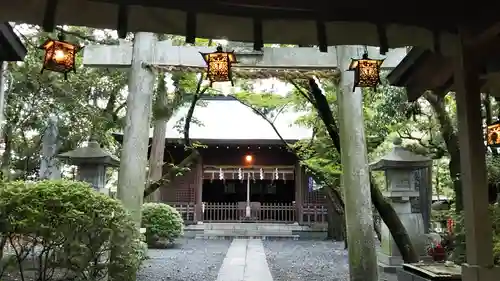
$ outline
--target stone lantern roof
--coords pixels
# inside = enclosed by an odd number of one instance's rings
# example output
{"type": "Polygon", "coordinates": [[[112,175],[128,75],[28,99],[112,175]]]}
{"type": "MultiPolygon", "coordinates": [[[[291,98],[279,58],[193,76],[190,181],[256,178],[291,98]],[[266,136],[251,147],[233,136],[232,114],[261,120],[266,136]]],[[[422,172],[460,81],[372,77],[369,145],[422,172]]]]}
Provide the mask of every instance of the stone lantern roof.
{"type": "Polygon", "coordinates": [[[432,159],[427,157],[416,154],[406,149],[401,146],[402,142],[400,138],[396,138],[393,142],[394,146],[392,151],[382,157],[377,161],[370,164],[370,169],[373,171],[389,170],[402,169],[419,169],[427,167],[432,164],[432,159]]]}
{"type": "Polygon", "coordinates": [[[72,165],[86,165],[90,164],[110,166],[114,167],[118,167],[120,162],[119,158],[115,156],[106,150],[101,148],[98,142],[94,141],[90,141],[86,147],[82,147],[74,149],[74,150],[59,154],[57,157],[61,159],[67,160],[68,163],[72,165]]]}

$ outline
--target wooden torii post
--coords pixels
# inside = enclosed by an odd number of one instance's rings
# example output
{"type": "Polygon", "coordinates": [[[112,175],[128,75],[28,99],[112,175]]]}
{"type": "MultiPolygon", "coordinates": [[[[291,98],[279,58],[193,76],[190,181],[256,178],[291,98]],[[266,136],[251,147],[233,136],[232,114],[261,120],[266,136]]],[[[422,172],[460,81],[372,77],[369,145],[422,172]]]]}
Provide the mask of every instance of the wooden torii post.
{"type": "MultiPolygon", "coordinates": [[[[234,49],[239,63],[233,67],[234,78],[265,78],[276,77],[290,79],[315,75],[325,79],[338,75],[341,68],[343,94],[339,98],[341,109],[340,126],[344,155],[351,158],[342,159],[343,170],[357,172],[344,179],[350,186],[345,199],[351,206],[347,209],[349,237],[369,241],[373,241],[373,224],[371,216],[367,217],[367,212],[371,212],[371,203],[369,199],[369,174],[366,154],[365,137],[363,129],[362,99],[360,89],[352,93],[353,73],[345,73],[351,58],[361,57],[362,53],[358,53],[359,48],[351,46],[328,47],[328,52],[322,53],[316,48],[305,47],[291,48],[265,48],[260,52],[250,50],[234,49]],[[366,208],[366,212],[355,211],[366,208]]],[[[134,43],[124,43],[114,46],[89,46],[85,47],[83,63],[86,67],[130,68],[129,93],[127,101],[127,114],[119,179],[118,196],[127,208],[135,215],[135,219],[140,223],[140,211],[144,186],[147,151],[149,135],[149,125],[154,78],[151,68],[160,68],[172,71],[180,70],[203,71],[206,65],[199,52],[213,52],[215,47],[172,46],[171,41],[156,42],[151,34],[138,33],[134,43]]],[[[356,252],[356,256],[376,260],[374,243],[350,243],[350,251],[356,252]]],[[[390,50],[382,67],[386,69],[394,68],[406,55],[406,48],[390,50]]],[[[362,263],[358,261],[355,271],[376,274],[376,268],[366,262],[362,263]]],[[[371,57],[379,56],[377,48],[368,47],[368,51],[371,57]]],[[[201,208],[201,193],[198,189],[196,193],[197,208],[201,208]]]]}

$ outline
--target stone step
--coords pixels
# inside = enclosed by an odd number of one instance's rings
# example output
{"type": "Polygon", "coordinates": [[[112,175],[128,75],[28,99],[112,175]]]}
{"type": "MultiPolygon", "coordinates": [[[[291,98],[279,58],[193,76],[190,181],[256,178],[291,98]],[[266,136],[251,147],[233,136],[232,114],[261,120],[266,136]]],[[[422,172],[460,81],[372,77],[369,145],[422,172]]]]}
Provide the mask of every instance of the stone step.
{"type": "Polygon", "coordinates": [[[272,240],[297,240],[301,237],[298,235],[240,235],[220,234],[216,235],[212,234],[211,235],[203,234],[197,234],[194,239],[205,239],[210,240],[208,239],[221,240],[246,239],[251,239],[272,240]]]}

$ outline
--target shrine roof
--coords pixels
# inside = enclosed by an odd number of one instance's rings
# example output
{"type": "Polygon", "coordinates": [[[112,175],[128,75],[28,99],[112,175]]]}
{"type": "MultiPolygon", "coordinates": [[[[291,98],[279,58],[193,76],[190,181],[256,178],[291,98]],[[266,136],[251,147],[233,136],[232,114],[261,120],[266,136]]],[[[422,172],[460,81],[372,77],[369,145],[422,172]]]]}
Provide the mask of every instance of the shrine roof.
{"type": "MultiPolygon", "coordinates": [[[[201,122],[202,124],[191,123],[190,132],[190,138],[194,140],[203,140],[206,142],[212,142],[218,140],[224,140],[234,143],[238,142],[253,143],[257,141],[275,142],[279,143],[281,142],[278,136],[271,126],[261,117],[253,112],[250,108],[233,99],[218,99],[204,100],[205,106],[196,106],[193,117],[201,122]]],[[[308,128],[302,127],[294,124],[297,118],[305,114],[292,111],[284,111],[279,114],[274,123],[279,132],[285,140],[298,140],[310,138],[313,132],[308,128]]],[[[175,115],[171,118],[167,125],[166,137],[170,139],[179,139],[183,138],[182,130],[184,122],[181,123],[181,132],[178,128],[178,121],[184,119],[189,106],[189,104],[177,111],[175,115]]],[[[153,129],[150,129],[150,137],[152,137],[153,129]]]]}
{"type": "Polygon", "coordinates": [[[202,38],[226,38],[233,41],[312,45],[371,45],[375,46],[384,45],[392,48],[406,46],[421,46],[432,47],[436,38],[443,47],[454,39],[457,26],[464,26],[479,30],[498,21],[498,12],[490,7],[490,1],[479,0],[472,2],[462,2],[443,0],[437,6],[435,1],[367,1],[287,0],[193,0],[171,1],[145,0],[71,0],[59,1],[17,0],[15,1],[3,1],[0,11],[0,20],[42,25],[50,29],[55,25],[78,25],[98,28],[119,29],[130,32],[142,31],[202,38]]]}
{"type": "Polygon", "coordinates": [[[15,33],[13,29],[9,23],[5,22],[6,23],[0,23],[0,61],[22,61],[27,52],[26,48],[19,38],[15,33]]]}
{"type": "MultiPolygon", "coordinates": [[[[244,145],[242,144],[282,145],[282,142],[271,126],[263,118],[256,114],[248,107],[229,97],[228,98],[216,99],[211,98],[203,101],[205,105],[196,107],[192,117],[201,122],[201,124],[191,123],[190,130],[190,139],[194,141],[199,141],[206,144],[244,145]]],[[[273,123],[284,139],[288,142],[294,142],[303,139],[309,139],[312,135],[312,130],[295,124],[294,123],[303,113],[292,111],[282,111],[273,123]]],[[[189,105],[188,104],[177,111],[167,124],[166,138],[168,142],[173,143],[177,142],[183,138],[183,131],[184,121],[189,105]]],[[[121,140],[122,133],[115,133],[116,140],[121,140]]],[[[150,130],[150,139],[153,135],[153,127],[150,130]]]]}

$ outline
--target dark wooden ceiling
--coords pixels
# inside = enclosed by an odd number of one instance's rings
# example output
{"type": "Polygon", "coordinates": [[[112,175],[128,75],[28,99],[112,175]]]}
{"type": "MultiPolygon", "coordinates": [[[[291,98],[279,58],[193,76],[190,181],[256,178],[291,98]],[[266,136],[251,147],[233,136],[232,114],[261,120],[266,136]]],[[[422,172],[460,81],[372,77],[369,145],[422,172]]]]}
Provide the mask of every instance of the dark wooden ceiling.
{"type": "Polygon", "coordinates": [[[48,27],[65,24],[114,29],[131,32],[143,31],[181,35],[191,38],[226,38],[233,41],[275,43],[328,46],[347,44],[356,44],[381,46],[386,41],[388,47],[416,46],[431,46],[437,37],[443,45],[448,43],[457,26],[467,26],[473,30],[478,30],[500,20],[497,10],[492,8],[489,1],[482,0],[462,2],[443,0],[438,3],[429,0],[415,1],[405,1],[385,0],[379,1],[283,0],[82,0],[18,0],[14,1],[3,1],[0,11],[0,21],[14,21],[42,25],[48,27]]]}
{"type": "Polygon", "coordinates": [[[488,6],[488,2],[482,0],[465,3],[443,0],[438,7],[435,1],[424,0],[420,1],[407,1],[403,2],[394,0],[378,1],[372,1],[362,0],[358,1],[304,0],[188,0],[176,1],[154,0],[90,0],[92,1],[148,7],[153,7],[178,10],[189,12],[216,14],[241,17],[269,19],[292,19],[334,21],[364,22],[411,25],[432,28],[438,30],[455,30],[457,25],[461,24],[480,27],[484,24],[488,25],[499,20],[498,12],[488,6]]]}

